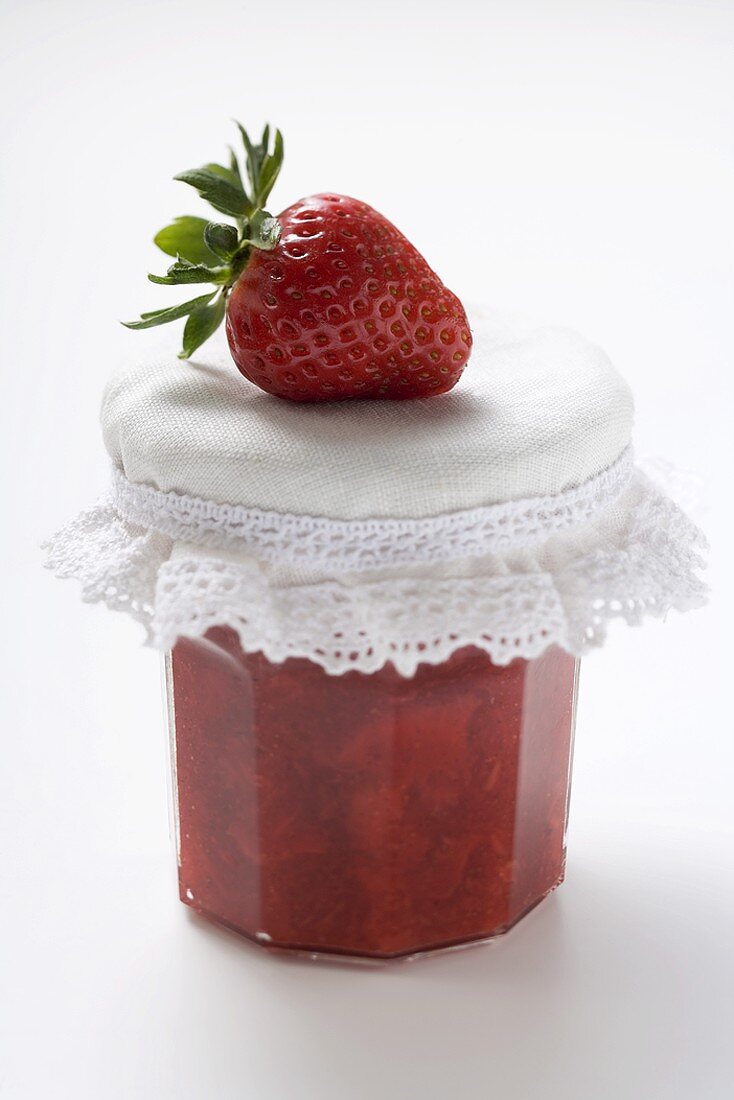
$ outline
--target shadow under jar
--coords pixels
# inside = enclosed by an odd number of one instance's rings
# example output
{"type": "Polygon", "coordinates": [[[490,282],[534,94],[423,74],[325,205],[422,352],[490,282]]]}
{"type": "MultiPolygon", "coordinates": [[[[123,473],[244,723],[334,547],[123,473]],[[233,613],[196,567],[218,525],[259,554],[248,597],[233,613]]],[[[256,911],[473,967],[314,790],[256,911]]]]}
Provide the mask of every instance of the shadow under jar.
{"type": "Polygon", "coordinates": [[[505,932],[562,881],[578,668],[578,660],[555,646],[536,658],[496,667],[484,652],[467,646],[439,665],[424,664],[408,679],[389,665],[374,673],[349,672],[335,677],[305,658],[272,664],[261,653],[245,654],[233,629],[215,626],[202,638],[181,638],[167,658],[167,689],[175,772],[180,898],[201,914],[267,946],[316,954],[388,959],[482,940],[505,932]]]}

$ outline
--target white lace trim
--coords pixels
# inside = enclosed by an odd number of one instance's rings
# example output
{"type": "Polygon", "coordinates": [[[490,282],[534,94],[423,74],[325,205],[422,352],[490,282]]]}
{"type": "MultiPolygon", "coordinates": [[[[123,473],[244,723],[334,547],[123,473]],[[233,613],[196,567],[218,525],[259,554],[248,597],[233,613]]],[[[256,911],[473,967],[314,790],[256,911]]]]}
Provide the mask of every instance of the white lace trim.
{"type": "Polygon", "coordinates": [[[176,544],[164,534],[133,525],[109,503],[82,514],[48,544],[48,565],[61,576],[74,576],[82,582],[83,599],[127,610],[146,626],[152,644],[169,649],[180,635],[198,636],[217,624],[235,629],[245,651],[262,651],[272,662],[304,656],[336,675],[352,670],[371,672],[391,661],[403,675],[411,676],[420,663],[439,663],[468,644],[482,649],[499,665],[518,657],[532,658],[554,643],[579,656],[603,642],[610,621],[617,617],[638,625],[646,615],[663,616],[670,609],[686,610],[704,603],[706,589],[698,576],[705,539],[681,511],[645,477],[637,471],[622,499],[581,528],[562,532],[536,548],[475,559],[457,567],[423,565],[397,576],[354,573],[310,583],[285,583],[278,571],[253,558],[233,560],[176,544]]]}
{"type": "Polygon", "coordinates": [[[560,532],[586,523],[615,500],[629,483],[632,472],[632,452],[629,446],[609,468],[580,486],[554,496],[514,501],[417,520],[382,519],[347,521],[250,509],[160,490],[128,480],[118,468],[113,469],[112,501],[119,514],[132,524],[154,530],[175,540],[217,548],[235,548],[268,563],[319,566],[334,574],[427,563],[447,562],[532,546],[560,532]]]}

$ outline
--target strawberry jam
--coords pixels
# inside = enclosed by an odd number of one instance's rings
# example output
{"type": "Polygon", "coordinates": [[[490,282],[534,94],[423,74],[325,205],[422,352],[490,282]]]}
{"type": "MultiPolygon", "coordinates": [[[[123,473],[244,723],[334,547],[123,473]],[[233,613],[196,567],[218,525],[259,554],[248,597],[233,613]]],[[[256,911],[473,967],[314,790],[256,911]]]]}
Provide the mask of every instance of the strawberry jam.
{"type": "Polygon", "coordinates": [[[438,666],[422,665],[410,680],[388,666],[375,673],[332,676],[307,659],[290,659],[278,666],[259,654],[243,654],[234,631],[214,627],[204,638],[179,640],[168,664],[168,684],[176,760],[181,898],[199,912],[265,945],[311,952],[386,958],[463,943],[504,932],[562,881],[577,667],[575,659],[556,647],[535,659],[496,667],[482,651],[466,647],[438,666]]]}

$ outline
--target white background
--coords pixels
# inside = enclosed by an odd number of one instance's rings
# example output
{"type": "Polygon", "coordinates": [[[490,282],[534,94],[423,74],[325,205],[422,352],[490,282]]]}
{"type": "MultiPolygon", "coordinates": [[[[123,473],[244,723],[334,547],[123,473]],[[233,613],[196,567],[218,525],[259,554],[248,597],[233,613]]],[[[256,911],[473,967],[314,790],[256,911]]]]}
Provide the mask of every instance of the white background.
{"type": "Polygon", "coordinates": [[[309,0],[258,6],[221,0],[6,1],[0,5],[2,180],[2,443],[5,473],[2,827],[2,1042],[0,1094],[4,1098],[275,1100],[658,1100],[717,1100],[731,1095],[734,883],[732,852],[732,658],[725,627],[732,617],[731,519],[720,504],[731,496],[734,135],[734,8],[730,2],[507,0],[354,4],[309,0]],[[167,830],[165,755],[157,659],[125,619],[79,604],[73,584],[61,585],[41,570],[38,542],[102,489],[107,471],[96,422],[101,387],[119,354],[160,335],[130,333],[116,324],[177,294],[146,284],[144,272],[162,269],[149,238],[172,214],[201,212],[172,174],[219,156],[233,135],[232,114],[256,129],[268,118],[286,133],[286,165],[274,197],[275,210],[312,191],[338,190],[365,198],[397,223],[459,295],[570,324],[604,345],[637,391],[637,447],[699,473],[708,500],[696,512],[713,543],[710,608],[640,630],[621,629],[583,668],[567,883],[497,946],[373,972],[278,961],[190,917],[176,899],[167,830]]]}

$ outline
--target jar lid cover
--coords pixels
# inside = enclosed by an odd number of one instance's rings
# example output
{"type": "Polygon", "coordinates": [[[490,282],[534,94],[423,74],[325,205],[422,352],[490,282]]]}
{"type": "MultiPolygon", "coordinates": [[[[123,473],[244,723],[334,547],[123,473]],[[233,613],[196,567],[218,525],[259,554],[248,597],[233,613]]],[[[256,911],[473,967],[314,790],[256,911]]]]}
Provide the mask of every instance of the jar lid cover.
{"type": "Polygon", "coordinates": [[[553,495],[579,485],[610,467],[630,443],[634,404],[628,387],[601,350],[569,330],[537,326],[493,313],[472,313],[474,344],[471,359],[458,387],[449,394],[428,399],[296,405],[258,391],[237,373],[223,341],[207,344],[194,362],[183,364],[172,351],[141,359],[114,378],[106,390],[102,410],[103,437],[115,465],[128,481],[210,501],[291,514],[346,520],[378,518],[417,519],[515,500],[553,495]]]}
{"type": "Polygon", "coordinates": [[[267,396],[239,378],[222,347],[188,366],[165,354],[124,372],[108,388],[101,417],[114,468],[108,499],[69,522],[49,543],[47,563],[60,576],[80,579],[84,599],[127,611],[146,625],[151,640],[165,650],[181,636],[203,635],[213,626],[231,626],[246,651],[261,651],[272,661],[305,656],[332,674],[375,671],[390,662],[407,677],[423,662],[438,663],[463,646],[480,647],[498,664],[533,658],[555,643],[577,656],[603,641],[609,621],[620,617],[631,623],[700,605],[706,594],[701,577],[703,537],[684,515],[632,462],[630,392],[601,352],[565,330],[535,327],[491,315],[475,317],[475,346],[469,368],[456,392],[426,400],[297,406],[267,396]]]}

